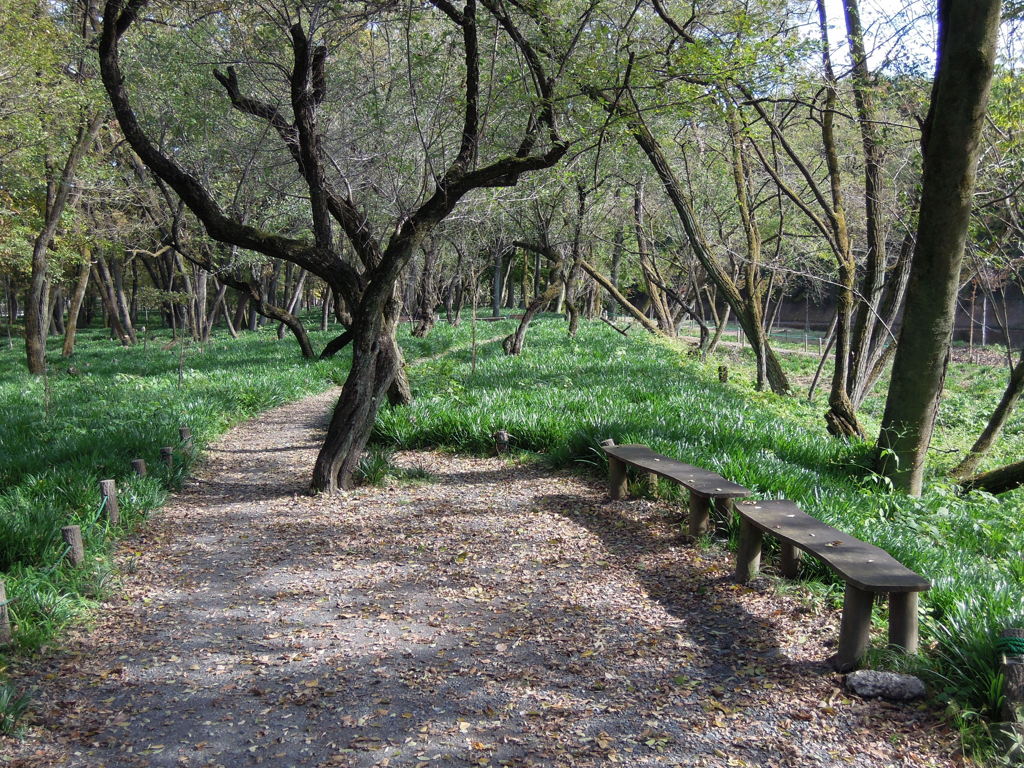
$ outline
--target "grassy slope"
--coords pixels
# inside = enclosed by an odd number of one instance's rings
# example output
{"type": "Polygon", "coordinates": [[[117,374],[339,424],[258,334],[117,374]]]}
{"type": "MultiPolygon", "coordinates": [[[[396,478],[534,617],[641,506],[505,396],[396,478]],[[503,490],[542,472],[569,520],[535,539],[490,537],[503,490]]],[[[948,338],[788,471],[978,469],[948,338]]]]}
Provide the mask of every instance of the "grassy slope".
{"type": "MultiPolygon", "coordinates": [[[[746,384],[721,386],[713,372],[717,362],[702,364],[661,343],[635,333],[627,339],[601,324],[584,325],[577,340],[568,340],[561,320],[539,321],[521,358],[507,358],[492,346],[473,375],[464,356],[452,356],[416,368],[412,377],[417,400],[411,408],[386,410],[378,420],[378,439],[405,447],[435,445],[482,451],[492,446],[492,432],[506,428],[520,448],[540,453],[554,465],[604,466],[596,444],[609,436],[619,442],[643,442],[666,454],[713,469],[765,496],[795,499],[807,512],[883,548],[933,581],[934,587],[924,598],[923,632],[926,643],[941,644],[943,657],[933,654],[930,664],[952,698],[989,711],[996,703],[989,693],[996,664],[993,636],[1020,613],[1024,600],[1024,532],[1020,523],[1024,496],[1020,492],[997,499],[981,495],[960,499],[949,485],[935,484],[921,500],[893,494],[866,469],[869,445],[847,445],[825,436],[819,405],[752,392],[746,384]]],[[[818,566],[814,575],[829,578],[818,566]]]]}

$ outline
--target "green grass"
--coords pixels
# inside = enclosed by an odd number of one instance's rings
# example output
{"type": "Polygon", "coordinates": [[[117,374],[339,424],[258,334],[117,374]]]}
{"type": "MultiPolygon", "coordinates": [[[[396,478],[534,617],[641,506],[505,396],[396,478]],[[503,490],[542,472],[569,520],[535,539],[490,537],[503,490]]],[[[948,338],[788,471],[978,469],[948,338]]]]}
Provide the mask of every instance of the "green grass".
{"type": "MultiPolygon", "coordinates": [[[[14,649],[28,653],[47,644],[72,622],[83,620],[108,591],[115,577],[110,557],[111,541],[133,529],[184,477],[196,453],[231,426],[264,410],[343,383],[349,365],[347,349],[330,361],[303,361],[291,336],[279,342],[272,326],[255,333],[244,333],[236,341],[222,334],[206,344],[169,345],[170,331],[151,333],[148,342],[127,349],[110,340],[104,330],[84,330],[73,358],[61,358],[58,339],[50,339],[48,376],[35,378],[25,372],[23,347],[0,348],[0,533],[0,577],[5,581],[14,632],[14,649]],[[88,557],[84,568],[73,569],[64,561],[60,527],[72,524],[81,525],[88,557]],[[98,482],[109,477],[117,482],[121,522],[112,530],[102,512],[98,482]],[[168,470],[158,459],[162,446],[175,447],[175,467],[168,470]],[[129,464],[133,458],[145,458],[150,472],[146,479],[135,476],[129,464]],[[195,452],[184,451],[177,432],[184,425],[192,431],[195,452]]],[[[403,327],[403,345],[410,360],[445,354],[455,343],[468,344],[469,324],[458,330],[441,324],[425,339],[413,339],[403,327]]],[[[395,470],[385,455],[371,471],[377,483],[389,476],[414,479],[415,472],[395,470]]],[[[313,332],[314,345],[321,348],[333,334],[313,332]]],[[[492,327],[482,324],[482,334],[492,327]]]]}
{"type": "MultiPolygon", "coordinates": [[[[455,329],[440,323],[426,339],[412,339],[404,326],[398,335],[408,357],[416,401],[408,408],[383,408],[362,471],[366,482],[421,478],[395,470],[389,454],[396,448],[437,447],[482,454],[491,452],[497,429],[509,431],[513,448],[554,466],[601,474],[607,466],[598,445],[602,439],[647,443],[660,452],[715,470],[766,497],[789,497],[818,518],[884,548],[934,583],[922,601],[922,635],[926,653],[917,659],[884,658],[925,675],[966,724],[994,714],[999,698],[994,638],[1005,625],[1021,621],[1024,602],[1024,493],[959,496],[940,474],[956,457],[936,451],[929,491],[919,500],[896,494],[869,471],[870,444],[838,442],[824,435],[822,403],[752,391],[749,351],[724,349],[720,358],[701,362],[675,347],[634,331],[627,339],[603,325],[583,323],[577,339],[567,339],[562,319],[538,318],[521,357],[507,358],[496,343],[482,342],[512,330],[512,322],[479,323],[476,371],[471,369],[470,322],[455,329]],[[731,384],[719,384],[715,370],[724,357],[732,369],[731,384]]],[[[186,348],[180,385],[177,349],[163,349],[158,342],[125,350],[92,331],[69,364],[52,351],[52,374],[45,380],[24,375],[21,349],[0,351],[0,455],[0,570],[7,582],[18,648],[29,650],[45,645],[70,622],[84,620],[115,579],[109,556],[111,539],[136,525],[186,472],[188,457],[172,472],[159,469],[158,447],[177,444],[178,426],[190,426],[199,449],[238,420],[344,380],[348,357],[312,363],[301,360],[291,339],[277,343],[270,330],[186,348]],[[84,526],[90,558],[85,568],[71,569],[59,560],[62,548],[55,531],[72,521],[84,526]],[[118,481],[123,518],[121,530],[109,531],[99,510],[98,480],[109,476],[118,481]],[[154,473],[144,480],[131,475],[129,461],[145,457],[154,473]]],[[[1002,369],[957,365],[951,371],[937,439],[940,448],[966,447],[1002,389],[1002,369]]],[[[992,461],[1019,454],[1024,428],[1017,417],[992,461]]],[[[835,600],[840,593],[830,572],[811,561],[805,575],[824,584],[822,599],[835,600]]],[[[814,373],[815,358],[793,354],[785,357],[796,383],[814,373]]],[[[867,429],[876,429],[884,382],[864,407],[867,429]]],[[[323,344],[328,336],[314,333],[315,344],[323,344]]]]}
{"type": "MultiPolygon", "coordinates": [[[[823,521],[880,546],[934,583],[922,601],[922,634],[928,654],[917,660],[915,669],[926,676],[942,697],[967,710],[993,716],[998,708],[998,687],[993,684],[997,661],[994,641],[1001,628],[1024,619],[1024,526],[1021,522],[1024,494],[958,496],[951,485],[933,479],[925,496],[916,500],[893,492],[869,470],[870,444],[838,442],[824,434],[821,404],[754,392],[746,382],[743,358],[736,356],[735,384],[721,385],[716,376],[717,359],[701,363],[675,348],[634,332],[627,339],[602,325],[584,324],[577,339],[567,339],[562,320],[546,318],[537,322],[522,357],[509,359],[494,347],[487,348],[474,375],[462,353],[416,367],[411,374],[417,401],[409,408],[384,410],[378,418],[376,440],[405,448],[433,446],[484,453],[493,446],[492,434],[502,427],[511,433],[514,447],[537,454],[550,465],[602,471],[606,465],[597,444],[604,439],[645,443],[660,452],[713,470],[752,489],[760,497],[789,498],[823,521]]],[[[806,570],[811,578],[834,580],[827,568],[812,561],[806,570]]],[[[968,371],[951,375],[952,382],[986,374],[968,371]]],[[[979,412],[989,405],[972,402],[971,407],[979,412]]],[[[998,390],[1000,383],[989,384],[987,392],[998,390]]],[[[809,357],[798,362],[806,370],[809,357]]]]}

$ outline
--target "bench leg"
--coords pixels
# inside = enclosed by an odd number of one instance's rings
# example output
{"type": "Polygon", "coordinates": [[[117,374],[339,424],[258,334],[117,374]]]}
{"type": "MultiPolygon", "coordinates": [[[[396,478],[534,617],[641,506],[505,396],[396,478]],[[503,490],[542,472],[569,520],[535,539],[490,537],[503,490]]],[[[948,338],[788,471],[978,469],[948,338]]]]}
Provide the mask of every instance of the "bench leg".
{"type": "Polygon", "coordinates": [[[627,488],[626,465],[623,461],[611,456],[608,457],[609,475],[609,495],[614,500],[618,500],[626,498],[628,494],[627,488]]]}
{"type": "Polygon", "coordinates": [[[800,561],[802,556],[802,551],[798,549],[792,544],[788,542],[780,542],[780,570],[783,576],[787,578],[796,578],[798,574],[800,561]]]}
{"type": "Polygon", "coordinates": [[[889,644],[911,654],[916,653],[918,648],[918,592],[907,592],[905,593],[889,593],[889,644]]]}
{"type": "Polygon", "coordinates": [[[690,536],[696,537],[706,532],[709,528],[710,514],[710,498],[691,491],[689,501],[689,515],[688,532],[690,536]]]}
{"type": "Polygon", "coordinates": [[[734,509],[733,499],[721,497],[717,497],[713,499],[714,509],[718,517],[726,526],[733,513],[734,509]]]}
{"type": "Polygon", "coordinates": [[[739,548],[737,554],[735,577],[737,582],[746,583],[757,576],[759,569],[763,537],[763,532],[746,519],[741,517],[739,548]]]}
{"type": "Polygon", "coordinates": [[[874,600],[874,593],[862,590],[847,583],[841,622],[838,653],[832,658],[833,667],[840,672],[846,672],[854,669],[867,650],[872,608],[874,600]]]}

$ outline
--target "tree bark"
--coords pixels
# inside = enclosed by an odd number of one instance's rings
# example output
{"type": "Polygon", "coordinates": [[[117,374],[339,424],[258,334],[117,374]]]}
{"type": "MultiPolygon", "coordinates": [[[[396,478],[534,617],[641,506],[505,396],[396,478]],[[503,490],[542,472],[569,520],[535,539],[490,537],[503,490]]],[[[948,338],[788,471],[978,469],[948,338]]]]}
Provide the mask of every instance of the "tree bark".
{"type": "Polygon", "coordinates": [[[960,486],[964,491],[981,490],[994,494],[1000,494],[1017,488],[1024,484],[1024,461],[1019,461],[975,476],[962,482],[960,486]]]}
{"type": "Polygon", "coordinates": [[[772,391],[780,394],[789,392],[788,380],[759,323],[753,323],[747,304],[737,287],[712,254],[704,232],[697,219],[690,200],[667,159],[661,146],[634,105],[630,107],[623,106],[622,101],[631,101],[631,95],[627,88],[620,91],[616,100],[610,102],[599,92],[587,89],[586,94],[600,104],[612,115],[623,118],[630,133],[646,155],[657,173],[685,231],[688,243],[709,278],[722,293],[725,300],[734,311],[748,338],[755,340],[755,348],[765,349],[767,378],[772,391]]]}
{"type": "Polygon", "coordinates": [[[24,309],[27,365],[30,373],[37,375],[45,374],[46,366],[45,335],[49,324],[49,318],[43,318],[48,305],[44,300],[44,289],[47,278],[48,250],[66,208],[74,203],[81,191],[74,183],[78,168],[102,124],[102,113],[97,113],[81,125],[63,168],[52,195],[48,194],[43,225],[33,244],[30,284],[24,309]]]}
{"type": "Polygon", "coordinates": [[[424,264],[420,278],[416,304],[417,324],[412,331],[413,336],[419,338],[426,337],[436,322],[435,307],[437,303],[437,296],[434,283],[437,254],[436,244],[432,241],[428,241],[424,246],[424,264]]]}
{"type": "Polygon", "coordinates": [[[532,300],[519,324],[515,333],[507,337],[501,342],[506,355],[519,355],[523,348],[527,331],[534,317],[548,304],[556,299],[561,289],[560,283],[556,281],[551,284],[543,293],[532,300]]]}
{"type": "Polygon", "coordinates": [[[985,427],[963,460],[952,470],[951,475],[956,478],[963,479],[975,473],[981,461],[1000,435],[1015,407],[1024,388],[1024,352],[1012,370],[1001,398],[991,415],[985,427]]]}
{"type": "Polygon", "coordinates": [[[85,247],[82,254],[83,259],[76,282],[69,309],[62,352],[62,356],[69,357],[73,354],[75,346],[79,315],[88,285],[91,268],[91,252],[89,248],[85,247]]]}
{"type": "Polygon", "coordinates": [[[909,278],[907,298],[878,444],[880,472],[891,479],[896,487],[916,496],[921,493],[926,453],[930,443],[949,358],[961,264],[969,222],[981,135],[992,77],[1000,14],[1000,0],[939,0],[939,57],[929,113],[923,127],[924,166],[918,236],[909,278]]]}

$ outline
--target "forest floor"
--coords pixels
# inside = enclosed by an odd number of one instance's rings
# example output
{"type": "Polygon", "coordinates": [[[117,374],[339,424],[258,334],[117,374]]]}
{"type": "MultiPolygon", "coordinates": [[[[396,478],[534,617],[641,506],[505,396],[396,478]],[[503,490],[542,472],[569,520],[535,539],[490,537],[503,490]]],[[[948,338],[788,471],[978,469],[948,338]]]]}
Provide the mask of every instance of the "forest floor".
{"type": "Polygon", "coordinates": [[[824,661],[834,650],[839,616],[792,591],[781,595],[766,577],[745,588],[732,584],[730,556],[716,546],[697,548],[679,538],[678,508],[652,500],[609,501],[600,482],[503,458],[469,458],[429,452],[398,453],[397,465],[428,472],[431,479],[362,487],[342,495],[309,497],[304,490],[333,392],[278,408],[234,429],[214,445],[184,489],[119,549],[124,581],[92,626],[10,673],[34,690],[34,719],[21,741],[0,741],[0,764],[16,768],[43,766],[604,766],[942,766],[959,764],[955,738],[934,710],[850,698],[824,661]]]}

